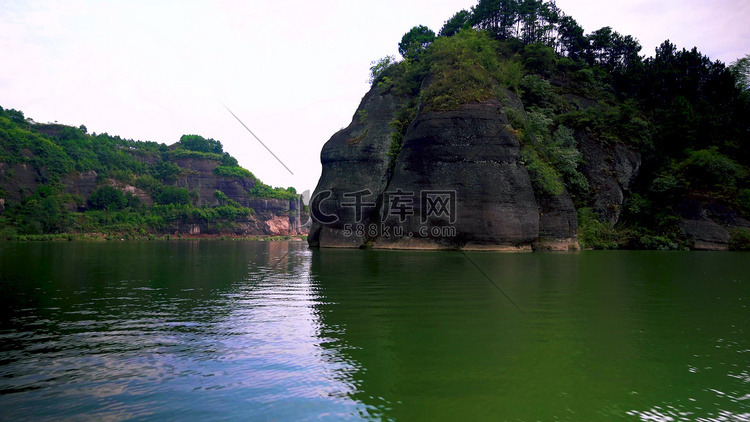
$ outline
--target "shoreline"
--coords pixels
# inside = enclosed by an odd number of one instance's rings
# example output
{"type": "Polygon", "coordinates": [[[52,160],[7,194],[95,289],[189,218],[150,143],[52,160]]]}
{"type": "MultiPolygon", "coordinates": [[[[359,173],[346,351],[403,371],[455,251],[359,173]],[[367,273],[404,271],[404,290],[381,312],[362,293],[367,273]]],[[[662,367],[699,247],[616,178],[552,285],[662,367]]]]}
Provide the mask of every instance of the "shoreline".
{"type": "Polygon", "coordinates": [[[153,234],[137,235],[126,233],[104,234],[106,233],[65,233],[61,234],[25,235],[17,235],[12,238],[0,239],[0,242],[33,242],[66,241],[164,241],[193,240],[230,240],[253,241],[307,241],[307,235],[247,235],[247,236],[231,234],[227,235],[211,234],[167,234],[157,235],[153,234]]]}

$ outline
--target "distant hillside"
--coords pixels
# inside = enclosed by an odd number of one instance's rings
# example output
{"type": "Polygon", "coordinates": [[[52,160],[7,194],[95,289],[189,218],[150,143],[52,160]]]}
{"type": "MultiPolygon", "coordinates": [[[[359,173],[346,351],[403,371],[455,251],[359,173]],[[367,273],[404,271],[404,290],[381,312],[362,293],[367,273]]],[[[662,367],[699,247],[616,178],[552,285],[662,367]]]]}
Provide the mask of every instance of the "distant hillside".
{"type": "Polygon", "coordinates": [[[299,232],[300,197],[293,188],[273,188],[261,182],[249,171],[239,166],[237,160],[226,152],[219,141],[195,135],[185,135],[174,145],[128,140],[106,134],[88,134],[85,126],[73,127],[57,124],[41,124],[25,117],[21,111],[0,108],[0,239],[29,235],[64,233],[103,233],[141,235],[171,233],[231,235],[295,234],[299,232]]]}
{"type": "Polygon", "coordinates": [[[630,248],[635,249],[750,249],[750,55],[728,67],[701,54],[696,48],[681,50],[666,40],[650,59],[642,57],[637,39],[605,27],[588,34],[550,1],[481,0],[470,11],[462,10],[449,19],[438,33],[418,25],[405,34],[398,46],[403,59],[388,56],[372,64],[372,88],[364,97],[349,126],[333,135],[321,152],[323,172],[313,197],[312,209],[321,211],[307,238],[312,246],[332,247],[506,249],[630,248]],[[452,204],[439,213],[424,192],[442,192],[452,204]]]}

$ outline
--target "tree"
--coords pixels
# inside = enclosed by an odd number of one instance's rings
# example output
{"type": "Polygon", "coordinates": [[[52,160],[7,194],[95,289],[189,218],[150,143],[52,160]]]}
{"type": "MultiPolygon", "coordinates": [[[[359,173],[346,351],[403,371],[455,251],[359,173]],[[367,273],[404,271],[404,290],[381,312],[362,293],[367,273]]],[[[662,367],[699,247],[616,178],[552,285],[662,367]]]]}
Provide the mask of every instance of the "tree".
{"type": "Polygon", "coordinates": [[[537,43],[526,45],[524,49],[524,64],[526,68],[542,75],[550,75],[553,71],[557,63],[557,56],[553,49],[550,47],[541,43],[537,43]]]}
{"type": "Polygon", "coordinates": [[[186,205],[190,204],[190,192],[185,188],[179,188],[170,186],[166,186],[155,196],[154,201],[158,204],[165,205],[172,204],[179,205],[181,204],[186,205]]]}
{"type": "Polygon", "coordinates": [[[750,91],[750,53],[744,57],[734,61],[730,64],[729,69],[734,75],[736,79],[736,84],[739,89],[744,92],[750,91]]]}
{"type": "Polygon", "coordinates": [[[395,56],[389,55],[385,57],[375,61],[371,62],[369,83],[372,84],[379,79],[385,70],[393,64],[397,62],[395,56]]]}
{"type": "Polygon", "coordinates": [[[402,39],[398,46],[399,53],[405,58],[416,60],[426,47],[434,41],[436,37],[434,32],[426,26],[420,25],[414,27],[402,37],[402,39]]]}
{"type": "Polygon", "coordinates": [[[152,169],[152,173],[154,177],[160,180],[168,182],[172,182],[176,180],[181,173],[182,173],[183,169],[176,164],[168,161],[163,161],[158,164],[154,165],[152,169]]]}
{"type": "Polygon", "coordinates": [[[441,29],[438,34],[438,36],[444,36],[449,37],[455,35],[458,31],[462,29],[466,29],[470,27],[470,21],[471,15],[469,11],[465,10],[461,10],[455,14],[450,19],[446,21],[441,29]]]}
{"type": "Polygon", "coordinates": [[[570,16],[564,16],[559,20],[558,29],[558,38],[561,52],[571,59],[576,60],[581,58],[587,46],[587,41],[582,27],[570,16]]]}
{"type": "Polygon", "coordinates": [[[88,201],[91,208],[96,209],[119,210],[125,207],[127,203],[127,201],[124,195],[120,190],[108,185],[105,185],[94,191],[88,201]]]}
{"type": "Polygon", "coordinates": [[[179,143],[182,148],[193,151],[210,153],[221,154],[223,153],[223,148],[221,142],[213,139],[207,139],[197,135],[183,135],[180,139],[179,143]]]}
{"type": "Polygon", "coordinates": [[[514,27],[517,21],[519,6],[519,0],[479,0],[478,4],[472,7],[472,16],[470,22],[471,25],[488,31],[494,37],[501,40],[509,38],[515,35],[514,27]]]}
{"type": "Polygon", "coordinates": [[[590,64],[596,64],[611,71],[623,71],[641,63],[641,58],[639,54],[641,47],[638,41],[630,35],[624,36],[615,31],[610,27],[604,27],[590,34],[586,37],[589,42],[590,54],[587,58],[590,64]]]}

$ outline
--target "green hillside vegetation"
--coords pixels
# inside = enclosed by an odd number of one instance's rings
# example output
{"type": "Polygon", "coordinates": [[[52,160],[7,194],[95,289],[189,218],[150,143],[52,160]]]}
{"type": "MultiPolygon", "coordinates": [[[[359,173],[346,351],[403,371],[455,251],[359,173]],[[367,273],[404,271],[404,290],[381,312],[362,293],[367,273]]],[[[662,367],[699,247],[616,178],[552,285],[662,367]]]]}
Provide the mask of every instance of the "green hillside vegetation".
{"type": "Polygon", "coordinates": [[[33,167],[35,190],[26,185],[17,186],[18,192],[9,192],[0,188],[0,197],[4,204],[4,212],[0,213],[0,239],[12,239],[36,235],[92,233],[142,235],[161,233],[173,222],[195,220],[229,228],[237,220],[254,214],[254,210],[240,205],[220,191],[215,191],[217,206],[196,206],[197,192],[174,185],[180,177],[192,171],[179,166],[175,160],[186,158],[216,161],[214,173],[217,177],[241,179],[253,186],[247,192],[248,197],[270,198],[290,200],[298,198],[294,188],[274,188],[264,184],[249,171],[239,166],[237,160],[226,152],[219,141],[195,135],[185,135],[174,145],[129,140],[107,134],[88,134],[85,126],[73,127],[57,124],[39,124],[25,118],[21,111],[0,108],[0,167],[0,186],[15,186],[13,165],[22,164],[33,167]],[[96,171],[96,188],[88,199],[66,192],[66,176],[96,171]],[[153,205],[147,205],[137,196],[112,186],[113,182],[118,186],[133,186],[146,192],[153,201],[153,205]]]}
{"type": "MultiPolygon", "coordinates": [[[[579,239],[584,247],[668,249],[682,248],[676,208],[682,198],[719,202],[744,218],[750,215],[750,55],[728,66],[703,55],[695,48],[680,50],[667,40],[657,48],[653,57],[645,58],[640,54],[641,46],[633,36],[620,34],[606,26],[587,35],[573,18],[564,14],[551,0],[481,0],[470,11],[462,10],[446,21],[436,36],[431,29],[418,25],[405,34],[398,46],[402,60],[389,56],[372,63],[370,80],[381,92],[401,97],[403,106],[391,125],[395,128],[389,153],[394,163],[408,126],[418,111],[441,111],[455,109],[468,102],[507,97],[502,92],[509,89],[520,96],[525,109],[522,113],[507,106],[508,117],[522,145],[522,158],[538,191],[558,195],[565,185],[579,211],[579,239]],[[641,152],[642,166],[616,227],[610,227],[590,211],[591,189],[580,169],[583,162],[576,143],[584,136],[605,144],[622,143],[641,152]]],[[[750,236],[743,231],[733,234],[735,248],[750,236]]]]}

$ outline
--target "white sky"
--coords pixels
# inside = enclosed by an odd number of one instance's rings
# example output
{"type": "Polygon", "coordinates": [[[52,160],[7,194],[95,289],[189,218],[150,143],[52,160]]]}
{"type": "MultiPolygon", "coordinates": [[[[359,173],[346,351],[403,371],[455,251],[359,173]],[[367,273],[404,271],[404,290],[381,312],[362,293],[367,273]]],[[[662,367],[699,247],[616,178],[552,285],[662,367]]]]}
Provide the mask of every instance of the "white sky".
{"type": "MultiPolygon", "coordinates": [[[[182,134],[197,134],[222,141],[224,148],[263,181],[274,186],[294,186],[300,192],[314,188],[320,175],[319,151],[333,133],[348,125],[362,96],[366,93],[370,62],[390,54],[397,55],[397,43],[412,26],[423,24],[437,32],[452,14],[476,4],[476,0],[293,1],[180,1],[112,0],[20,1],[0,0],[0,107],[20,109],[35,121],[87,126],[89,132],[105,132],[131,139],[175,143],[182,134]],[[292,177],[221,105],[226,104],[295,173],[292,177]]],[[[623,0],[615,2],[599,0],[557,0],[558,6],[581,24],[587,33],[605,26],[640,40],[645,55],[653,55],[654,48],[668,38],[680,48],[697,46],[703,54],[728,63],[750,52],[750,1],[736,0],[623,0]]]]}

